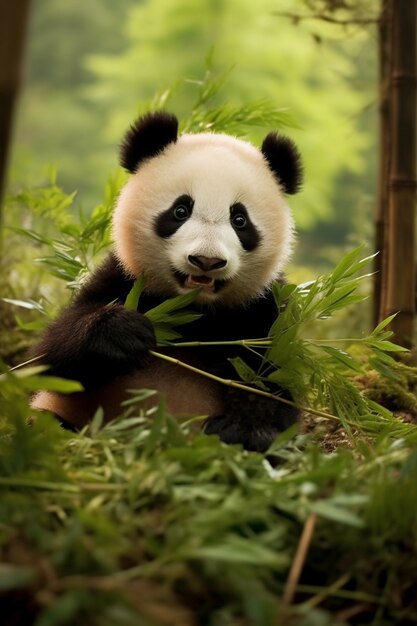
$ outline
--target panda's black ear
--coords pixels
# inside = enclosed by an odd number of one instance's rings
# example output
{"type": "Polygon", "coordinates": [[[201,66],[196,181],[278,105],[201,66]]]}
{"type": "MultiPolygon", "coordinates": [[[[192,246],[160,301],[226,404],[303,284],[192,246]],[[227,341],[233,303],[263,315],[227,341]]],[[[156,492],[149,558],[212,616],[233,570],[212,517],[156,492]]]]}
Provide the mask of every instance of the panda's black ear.
{"type": "Polygon", "coordinates": [[[155,112],[144,115],[134,122],[125,135],[120,148],[120,164],[131,173],[135,172],[141,162],[145,159],[156,156],[159,153],[169,144],[176,141],[178,134],[178,121],[175,116],[164,112],[155,112]]]}
{"type": "Polygon", "coordinates": [[[261,150],[270,168],[286,194],[295,194],[301,187],[303,176],[303,168],[300,154],[293,141],[288,138],[275,133],[269,133],[264,140],[262,145],[261,150]]]}

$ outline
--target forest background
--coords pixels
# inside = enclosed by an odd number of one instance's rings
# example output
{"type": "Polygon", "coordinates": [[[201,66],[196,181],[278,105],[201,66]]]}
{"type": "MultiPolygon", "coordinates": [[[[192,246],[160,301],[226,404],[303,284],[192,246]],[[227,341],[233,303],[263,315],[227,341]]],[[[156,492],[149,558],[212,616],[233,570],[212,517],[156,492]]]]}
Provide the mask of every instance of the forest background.
{"type": "MultiPolygon", "coordinates": [[[[136,0],[91,0],[87,2],[39,0],[32,5],[26,54],[26,69],[17,117],[8,188],[13,194],[25,186],[38,185],[50,176],[51,166],[58,170],[58,181],[67,193],[77,192],[75,203],[88,212],[101,201],[105,182],[116,169],[120,138],[133,119],[159,96],[180,119],[189,115],[199,82],[207,70],[208,55],[212,73],[225,79],[217,97],[218,104],[239,104],[267,99],[282,112],[288,127],[282,130],[296,141],[305,161],[305,183],[302,193],[292,201],[299,235],[293,267],[294,279],[311,278],[311,270],[299,271],[302,266],[326,268],[340,258],[341,248],[366,242],[372,252],[376,175],[377,109],[377,36],[374,24],[361,22],[361,14],[370,20],[377,15],[379,3],[375,0],[356,2],[354,24],[334,24],[316,19],[301,20],[295,17],[307,13],[308,2],[260,0],[256,4],[248,0],[206,0],[197,4],[191,0],[144,2],[136,0]]],[[[238,132],[258,144],[267,128],[242,126],[238,132]]],[[[313,4],[318,15],[326,2],[313,4]]]]}

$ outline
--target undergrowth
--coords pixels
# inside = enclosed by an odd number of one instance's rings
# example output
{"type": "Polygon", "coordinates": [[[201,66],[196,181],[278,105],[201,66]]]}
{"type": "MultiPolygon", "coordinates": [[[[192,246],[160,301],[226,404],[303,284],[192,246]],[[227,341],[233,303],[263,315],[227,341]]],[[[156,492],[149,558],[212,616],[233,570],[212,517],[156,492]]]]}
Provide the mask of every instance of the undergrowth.
{"type": "Polygon", "coordinates": [[[2,418],[0,446],[0,513],[1,547],[0,586],[3,623],[47,626],[66,624],[142,624],[146,625],[187,624],[292,624],[310,626],[340,623],[359,624],[416,624],[417,614],[415,591],[417,556],[417,451],[403,439],[392,439],[387,435],[371,439],[358,434],[355,447],[342,447],[332,454],[324,453],[312,436],[298,434],[294,428],[279,436],[266,457],[194,432],[193,423],[179,424],[168,417],[162,405],[140,416],[131,403],[125,418],[103,426],[100,413],[81,434],[72,435],[61,429],[49,415],[42,415],[29,427],[24,391],[41,385],[35,374],[6,372],[0,380],[2,418]],[[299,568],[299,575],[290,574],[295,563],[299,568]]]}
{"type": "MultiPolygon", "coordinates": [[[[120,419],[105,425],[99,410],[91,424],[78,434],[67,433],[46,413],[34,418],[28,405],[28,394],[40,388],[71,393],[79,384],[46,376],[35,363],[12,371],[3,363],[0,376],[0,591],[1,623],[7,626],[137,626],[245,626],[416,625],[417,617],[416,583],[417,577],[417,426],[392,415],[385,400],[395,392],[410,413],[415,410],[415,371],[391,358],[400,349],[390,342],[389,319],[365,336],[328,341],[322,330],[328,319],[365,298],[363,286],[368,261],[358,248],[344,257],[332,272],[304,285],[274,286],[278,317],[267,338],[242,337],[241,343],[261,356],[258,371],[250,370],[242,360],[235,360],[236,380],[219,382],[253,388],[267,394],[270,380],[290,389],[295,401],[319,428],[292,428],[280,435],[265,455],[249,452],[199,433],[199,417],[180,424],[170,418],[161,404],[146,412],[137,408],[140,400],[153,392],[142,390],[131,396],[120,419]],[[329,454],[319,437],[323,423],[336,424],[345,434],[329,454]]],[[[112,205],[123,178],[118,174],[110,180],[103,203],[88,215],[74,211],[75,196],[63,193],[53,175],[47,185],[15,194],[9,201],[20,222],[8,239],[14,244],[24,234],[34,246],[17,262],[2,304],[16,309],[17,330],[28,342],[53,316],[62,302],[62,288],[77,289],[87,272],[107,248],[112,205]],[[47,272],[35,290],[32,279],[34,258],[47,272]]],[[[173,300],[149,312],[164,352],[159,358],[169,358],[169,344],[181,342],[181,323],[189,322],[193,295],[173,300]]],[[[217,128],[239,118],[239,111],[209,105],[219,86],[208,74],[198,86],[197,102],[187,123],[191,129],[217,128]]],[[[252,102],[251,123],[261,123],[271,114],[276,122],[281,113],[252,102]]],[[[137,283],[125,306],[135,307],[143,284],[137,283]]]]}

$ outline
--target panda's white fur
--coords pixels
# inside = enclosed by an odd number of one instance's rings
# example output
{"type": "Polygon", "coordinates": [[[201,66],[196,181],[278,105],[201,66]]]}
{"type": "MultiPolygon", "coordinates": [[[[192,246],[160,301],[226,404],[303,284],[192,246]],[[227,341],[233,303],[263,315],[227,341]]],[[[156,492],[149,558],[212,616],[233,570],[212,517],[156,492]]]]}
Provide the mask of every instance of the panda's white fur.
{"type": "Polygon", "coordinates": [[[114,212],[113,235],[117,255],[126,270],[136,277],[144,272],[147,289],[156,293],[174,293],[182,291],[172,273],[173,268],[186,274],[198,273],[188,260],[189,255],[223,258],[227,260],[226,268],[209,272],[213,276],[231,281],[217,293],[201,289],[200,300],[217,300],[226,305],[239,304],[260,295],[280,274],[291,252],[293,237],[293,220],[283,194],[278,191],[277,182],[261,152],[248,143],[230,136],[219,134],[203,133],[194,135],[186,134],[170,145],[159,155],[144,162],[126,184],[120,195],[114,212]],[[162,241],[155,232],[154,221],[157,214],[164,211],[182,194],[190,195],[195,203],[192,215],[174,235],[162,241]],[[245,251],[230,223],[230,207],[237,202],[244,204],[262,239],[261,244],[252,252],[245,251]]]}

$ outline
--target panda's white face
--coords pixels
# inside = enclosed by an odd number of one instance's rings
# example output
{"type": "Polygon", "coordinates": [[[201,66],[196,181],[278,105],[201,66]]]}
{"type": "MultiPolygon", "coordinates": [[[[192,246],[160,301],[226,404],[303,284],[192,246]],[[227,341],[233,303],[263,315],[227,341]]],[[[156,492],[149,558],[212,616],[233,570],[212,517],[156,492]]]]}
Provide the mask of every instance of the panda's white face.
{"type": "Polygon", "coordinates": [[[213,134],[183,135],[174,143],[167,146],[161,154],[145,161],[130,179],[122,191],[115,210],[113,232],[117,256],[125,268],[135,277],[143,273],[146,279],[146,290],[163,295],[175,295],[200,287],[198,299],[202,302],[217,302],[230,306],[242,303],[262,294],[280,274],[290,254],[293,235],[293,221],[283,195],[261,152],[246,142],[225,135],[213,134]]]}

